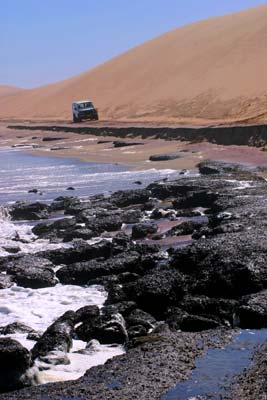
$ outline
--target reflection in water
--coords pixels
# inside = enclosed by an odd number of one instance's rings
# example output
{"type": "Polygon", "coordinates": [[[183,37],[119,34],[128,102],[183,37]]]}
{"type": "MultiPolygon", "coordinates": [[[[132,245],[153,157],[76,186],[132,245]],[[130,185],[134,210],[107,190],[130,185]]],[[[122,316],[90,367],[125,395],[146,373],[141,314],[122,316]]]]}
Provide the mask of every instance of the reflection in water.
{"type": "Polygon", "coordinates": [[[161,400],[186,400],[198,398],[205,399],[220,400],[226,394],[226,390],[233,381],[234,377],[242,372],[249,365],[256,346],[261,344],[267,340],[267,328],[260,330],[242,330],[232,343],[222,348],[208,350],[207,354],[200,358],[196,362],[196,367],[189,379],[180,383],[163,396],[162,395],[161,400]]]}

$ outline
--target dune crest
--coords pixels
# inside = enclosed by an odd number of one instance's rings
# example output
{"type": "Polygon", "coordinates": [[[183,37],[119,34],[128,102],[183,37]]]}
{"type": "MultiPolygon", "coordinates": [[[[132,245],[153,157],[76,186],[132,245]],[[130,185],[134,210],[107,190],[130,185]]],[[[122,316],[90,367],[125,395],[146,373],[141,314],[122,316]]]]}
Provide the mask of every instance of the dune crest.
{"type": "Polygon", "coordinates": [[[0,86],[0,118],[43,120],[55,119],[62,120],[71,118],[71,103],[76,100],[87,98],[92,99],[99,110],[101,119],[112,120],[141,121],[186,122],[193,123],[197,121],[248,121],[253,120],[262,121],[267,120],[267,3],[257,7],[237,13],[200,21],[171,31],[130,50],[115,58],[91,70],[64,81],[30,90],[24,90],[11,95],[2,96],[0,86]]]}
{"type": "Polygon", "coordinates": [[[13,86],[5,85],[0,85],[0,96],[4,96],[16,93],[21,90],[22,90],[21,88],[13,86]]]}

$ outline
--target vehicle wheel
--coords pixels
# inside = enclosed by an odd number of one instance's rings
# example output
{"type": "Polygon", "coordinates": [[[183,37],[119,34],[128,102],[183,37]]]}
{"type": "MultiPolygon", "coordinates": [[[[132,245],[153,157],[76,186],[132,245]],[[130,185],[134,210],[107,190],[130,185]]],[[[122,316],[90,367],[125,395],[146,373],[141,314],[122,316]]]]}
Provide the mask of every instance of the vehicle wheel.
{"type": "Polygon", "coordinates": [[[73,115],[73,121],[74,123],[78,122],[76,117],[74,113],[73,115]]]}

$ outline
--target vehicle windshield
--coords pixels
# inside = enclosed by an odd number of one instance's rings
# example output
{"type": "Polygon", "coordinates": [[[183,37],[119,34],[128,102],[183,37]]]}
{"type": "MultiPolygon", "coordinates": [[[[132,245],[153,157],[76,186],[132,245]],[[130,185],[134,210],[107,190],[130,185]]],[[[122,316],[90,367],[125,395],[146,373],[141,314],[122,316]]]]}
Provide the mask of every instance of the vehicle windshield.
{"type": "Polygon", "coordinates": [[[92,103],[90,102],[86,102],[82,103],[79,103],[78,106],[79,109],[84,109],[93,107],[92,103]]]}

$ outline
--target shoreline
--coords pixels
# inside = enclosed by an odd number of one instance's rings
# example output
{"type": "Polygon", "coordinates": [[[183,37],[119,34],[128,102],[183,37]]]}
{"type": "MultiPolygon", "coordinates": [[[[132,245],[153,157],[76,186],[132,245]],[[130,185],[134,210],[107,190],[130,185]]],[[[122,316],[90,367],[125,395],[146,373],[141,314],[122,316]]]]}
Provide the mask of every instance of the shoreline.
{"type": "MultiPolygon", "coordinates": [[[[220,348],[230,343],[240,329],[251,328],[248,314],[241,314],[242,307],[251,297],[257,314],[257,304],[261,300],[264,268],[261,264],[248,275],[245,247],[249,244],[249,253],[253,255],[252,264],[265,255],[265,246],[257,241],[262,234],[262,213],[265,207],[266,182],[244,167],[227,164],[207,162],[200,167],[200,175],[198,179],[188,177],[151,184],[145,189],[114,193],[108,198],[94,196],[86,203],[72,199],[58,200],[44,207],[39,205],[39,220],[60,207],[66,211],[64,219],[52,222],[42,222],[34,226],[34,232],[40,239],[61,240],[77,238],[78,234],[94,236],[104,234],[102,241],[91,246],[84,241],[76,248],[45,250],[31,256],[28,274],[33,273],[36,279],[36,270],[30,271],[40,258],[57,267],[52,278],[56,276],[63,285],[72,284],[79,286],[101,283],[109,293],[103,309],[104,320],[89,319],[89,332],[86,320],[82,316],[83,308],[75,313],[69,311],[57,319],[52,326],[61,332],[63,322],[71,332],[66,331],[67,339],[76,335],[86,343],[93,338],[126,345],[127,352],[87,371],[84,376],[75,381],[52,383],[35,387],[26,387],[19,391],[0,394],[1,399],[61,400],[71,398],[106,400],[115,394],[118,399],[158,400],[173,387],[189,377],[199,357],[205,355],[209,349],[220,348]],[[181,248],[174,248],[168,251],[168,257],[163,264],[158,264],[162,258],[161,252],[152,243],[153,235],[165,235],[167,231],[161,229],[162,218],[169,224],[167,237],[176,238],[190,232],[194,240],[192,244],[181,248]],[[133,221],[144,229],[157,226],[157,231],[142,231],[142,240],[135,243],[132,227],[133,221]],[[102,324],[107,320],[110,325],[119,312],[122,323],[118,319],[112,331],[109,324],[108,335],[102,324]],[[236,215],[231,219],[220,219],[213,225],[219,209],[222,213],[236,215]],[[244,279],[248,279],[241,288],[236,279],[245,268],[244,279]],[[201,216],[200,206],[205,208],[206,219],[194,220],[193,215],[201,216]],[[234,265],[225,276],[224,265],[230,258],[234,265]],[[132,228],[128,233],[122,228],[125,217],[132,228]],[[241,319],[237,330],[233,315],[240,312],[241,319]],[[150,202],[153,198],[158,200],[152,205],[154,213],[150,215],[150,202]],[[90,323],[96,324],[95,336],[90,331],[90,323]],[[225,286],[221,286],[226,277],[230,282],[225,286]],[[233,221],[239,220],[238,230],[233,221]],[[85,222],[86,227],[79,226],[81,221],[85,222]],[[248,217],[252,207],[254,214],[248,217]],[[239,185],[245,181],[250,185],[239,185]],[[105,240],[112,237],[112,243],[105,240]],[[213,273],[220,274],[214,279],[213,273]],[[97,217],[92,219],[92,211],[97,217]]],[[[48,328],[37,341],[32,352],[33,357],[51,348],[49,336],[52,328],[48,328]]],[[[14,204],[10,211],[12,218],[24,217],[26,212],[33,212],[32,205],[14,204]]],[[[13,275],[10,266],[8,272],[15,281],[24,270],[20,272],[19,265],[23,266],[25,255],[9,256],[9,263],[17,265],[17,274],[13,275]]],[[[56,342],[52,342],[53,350],[62,347],[62,337],[55,334],[56,342]]],[[[38,279],[44,279],[41,267],[38,279]]],[[[95,308],[87,308],[88,312],[96,312],[95,308]]],[[[264,327],[264,319],[258,328],[264,327]]]]}
{"type": "Polygon", "coordinates": [[[206,141],[202,141],[195,143],[191,141],[169,140],[158,138],[142,138],[141,134],[135,138],[127,137],[120,138],[123,142],[132,143],[140,142],[144,144],[126,147],[115,148],[113,142],[118,141],[118,136],[111,136],[107,133],[101,132],[102,136],[91,134],[67,132],[56,132],[53,130],[47,130],[47,125],[29,130],[27,125],[24,125],[22,130],[10,129],[5,125],[0,125],[0,147],[5,145],[12,146],[28,144],[33,147],[23,148],[23,151],[38,155],[52,156],[64,158],[75,158],[85,162],[111,163],[128,165],[135,170],[148,170],[152,168],[161,169],[166,169],[181,170],[185,169],[192,170],[196,168],[198,163],[206,159],[230,162],[235,162],[252,166],[253,167],[267,165],[266,153],[260,147],[256,147],[245,145],[228,145],[226,146],[206,141]],[[168,154],[175,152],[180,153],[180,158],[172,160],[153,162],[149,160],[150,156],[157,154],[168,154]],[[50,138],[57,140],[46,141],[50,138]]]}

